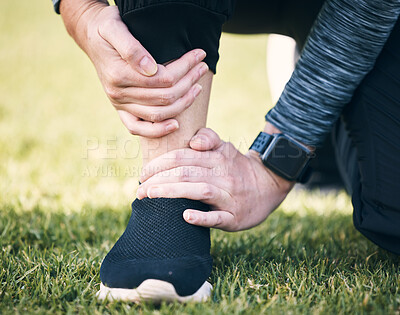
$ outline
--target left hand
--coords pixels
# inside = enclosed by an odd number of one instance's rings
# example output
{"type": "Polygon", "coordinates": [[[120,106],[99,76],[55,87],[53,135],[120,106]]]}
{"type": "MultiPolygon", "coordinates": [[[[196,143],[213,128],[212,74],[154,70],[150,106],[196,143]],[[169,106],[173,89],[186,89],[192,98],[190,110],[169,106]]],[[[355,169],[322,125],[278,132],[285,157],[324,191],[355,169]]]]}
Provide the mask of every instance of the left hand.
{"type": "Polygon", "coordinates": [[[167,135],[179,129],[179,122],[175,117],[192,105],[202,89],[201,85],[197,83],[208,71],[208,65],[201,61],[205,58],[206,54],[202,49],[194,49],[167,65],[157,65],[154,59],[138,40],[134,38],[123,21],[116,6],[109,6],[106,0],[62,0],[60,6],[60,10],[68,31],[89,57],[95,67],[102,85],[108,97],[118,113],[122,122],[131,134],[152,138],[158,138],[167,135]]]}
{"type": "Polygon", "coordinates": [[[185,210],[183,217],[188,223],[201,226],[217,228],[228,231],[237,231],[251,228],[263,222],[272,211],[277,208],[284,199],[294,184],[278,176],[264,166],[257,152],[251,150],[245,155],[241,154],[231,143],[222,141],[216,133],[210,129],[203,128],[190,140],[190,148],[172,151],[156,158],[150,162],[143,168],[142,175],[140,179],[142,183],[137,192],[137,196],[140,200],[146,197],[153,198],[186,198],[194,200],[199,200],[210,205],[213,211],[203,212],[192,209],[185,210]]]}

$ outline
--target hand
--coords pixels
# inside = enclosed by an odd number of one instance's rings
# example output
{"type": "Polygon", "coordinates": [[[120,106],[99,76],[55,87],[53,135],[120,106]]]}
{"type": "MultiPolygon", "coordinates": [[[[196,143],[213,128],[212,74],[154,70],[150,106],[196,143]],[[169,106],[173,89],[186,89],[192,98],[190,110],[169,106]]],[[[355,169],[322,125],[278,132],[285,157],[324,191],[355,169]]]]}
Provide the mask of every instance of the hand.
{"type": "MultiPolygon", "coordinates": [[[[92,5],[84,9],[74,27],[74,32],[69,26],[69,32],[88,55],[95,67],[106,94],[116,109],[122,121],[130,133],[152,138],[164,136],[179,128],[178,121],[173,118],[190,106],[201,91],[201,87],[197,82],[208,70],[207,65],[202,61],[205,57],[205,52],[199,49],[189,52],[177,60],[165,66],[156,64],[153,58],[137,40],[132,36],[127,27],[122,21],[116,6],[110,6],[98,1],[91,1],[92,5]]],[[[69,10],[61,8],[61,12],[67,25],[69,10]]],[[[69,2],[73,4],[74,0],[64,0],[60,3],[69,2]]]]}
{"type": "Polygon", "coordinates": [[[212,212],[203,212],[189,209],[184,212],[184,219],[191,224],[222,229],[228,231],[237,231],[251,228],[263,222],[267,217],[284,199],[294,184],[278,176],[264,166],[257,152],[251,150],[245,155],[241,154],[231,143],[223,142],[213,130],[204,128],[199,131],[190,141],[190,148],[171,151],[149,162],[144,168],[140,179],[142,183],[138,190],[137,195],[139,199],[147,197],[152,198],[164,197],[169,198],[186,198],[201,201],[212,206],[212,212]]]}

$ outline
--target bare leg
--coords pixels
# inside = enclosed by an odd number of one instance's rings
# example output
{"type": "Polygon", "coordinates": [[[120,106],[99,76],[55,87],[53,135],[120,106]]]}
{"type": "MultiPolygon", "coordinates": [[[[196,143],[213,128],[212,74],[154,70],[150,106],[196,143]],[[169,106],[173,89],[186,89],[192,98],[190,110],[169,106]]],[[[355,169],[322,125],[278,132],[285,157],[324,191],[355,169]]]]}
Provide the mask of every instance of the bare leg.
{"type": "Polygon", "coordinates": [[[180,128],[174,132],[164,137],[153,139],[145,138],[141,138],[143,165],[145,165],[154,158],[172,150],[188,147],[188,143],[193,136],[200,128],[205,127],[206,123],[213,74],[210,70],[204,77],[200,79],[199,83],[202,87],[202,91],[193,104],[186,110],[180,114],[177,118],[180,128]]]}

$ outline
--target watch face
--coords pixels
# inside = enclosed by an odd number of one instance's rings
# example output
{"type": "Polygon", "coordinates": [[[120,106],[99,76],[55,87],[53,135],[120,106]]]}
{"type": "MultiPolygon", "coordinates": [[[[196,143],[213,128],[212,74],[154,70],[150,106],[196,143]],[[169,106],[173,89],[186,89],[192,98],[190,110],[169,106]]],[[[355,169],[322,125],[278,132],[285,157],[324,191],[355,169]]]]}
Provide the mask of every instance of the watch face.
{"type": "Polygon", "coordinates": [[[309,159],[308,153],[301,147],[287,138],[282,136],[275,139],[274,143],[271,146],[271,150],[266,151],[263,160],[264,164],[271,169],[284,177],[291,180],[295,180],[298,176],[309,159]]]}

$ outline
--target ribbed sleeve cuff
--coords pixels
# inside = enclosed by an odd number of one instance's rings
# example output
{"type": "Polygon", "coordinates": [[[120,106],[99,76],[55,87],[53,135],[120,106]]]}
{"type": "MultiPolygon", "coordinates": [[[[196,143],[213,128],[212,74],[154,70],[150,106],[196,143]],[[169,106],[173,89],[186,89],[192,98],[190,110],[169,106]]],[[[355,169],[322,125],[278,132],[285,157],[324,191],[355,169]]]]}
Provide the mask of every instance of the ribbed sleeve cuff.
{"type": "Polygon", "coordinates": [[[58,14],[60,14],[59,8],[61,0],[52,0],[53,5],[54,7],[54,11],[58,14]]]}
{"type": "Polygon", "coordinates": [[[317,129],[313,120],[310,121],[308,116],[306,117],[301,113],[295,114],[296,110],[291,111],[290,105],[284,105],[277,102],[277,105],[266,114],[265,119],[285,134],[308,146],[313,146],[317,147],[322,145],[333,124],[331,121],[326,121],[326,126],[322,129],[320,125],[317,129]]]}

